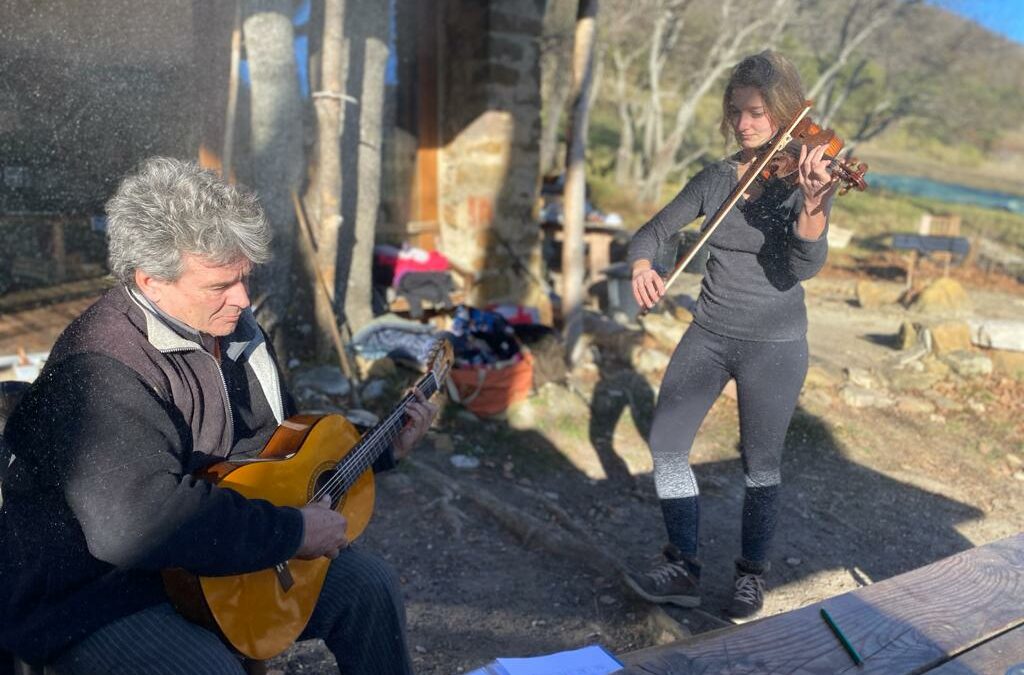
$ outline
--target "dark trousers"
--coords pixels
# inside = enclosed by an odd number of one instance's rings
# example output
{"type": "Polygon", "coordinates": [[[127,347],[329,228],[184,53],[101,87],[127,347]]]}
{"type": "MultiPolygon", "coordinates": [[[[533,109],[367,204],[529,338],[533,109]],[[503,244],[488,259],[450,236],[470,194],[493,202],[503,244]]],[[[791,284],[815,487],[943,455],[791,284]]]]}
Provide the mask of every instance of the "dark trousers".
{"type": "MultiPolygon", "coordinates": [[[[390,567],[380,558],[356,548],[347,548],[331,563],[318,603],[300,640],[321,638],[336,658],[341,673],[348,675],[398,675],[412,673],[405,637],[405,619],[398,581],[390,567]]],[[[62,654],[51,666],[62,675],[244,675],[239,659],[212,633],[184,619],[168,604],[155,606],[108,624],[62,654]]]]}
{"type": "Polygon", "coordinates": [[[730,378],[736,380],[742,457],[746,486],[742,526],[742,557],[757,564],[765,560],[777,520],[781,459],[784,440],[808,368],[808,349],[806,339],[782,342],[755,342],[722,337],[693,323],[684,335],[672,357],[661,386],[649,440],[653,461],[656,490],[661,501],[670,542],[687,556],[698,557],[698,486],[689,462],[691,446],[704,418],[730,378]]]}

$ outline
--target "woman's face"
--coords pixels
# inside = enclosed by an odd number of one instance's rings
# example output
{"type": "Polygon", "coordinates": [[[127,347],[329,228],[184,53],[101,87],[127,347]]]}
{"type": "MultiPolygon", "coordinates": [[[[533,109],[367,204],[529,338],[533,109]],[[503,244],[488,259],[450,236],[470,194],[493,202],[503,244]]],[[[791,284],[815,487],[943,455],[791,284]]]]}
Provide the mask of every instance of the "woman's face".
{"type": "Polygon", "coordinates": [[[749,86],[735,88],[732,92],[728,103],[727,112],[729,122],[734,132],[737,141],[743,149],[755,149],[770,141],[779,128],[770,119],[764,100],[758,88],[749,86]]]}

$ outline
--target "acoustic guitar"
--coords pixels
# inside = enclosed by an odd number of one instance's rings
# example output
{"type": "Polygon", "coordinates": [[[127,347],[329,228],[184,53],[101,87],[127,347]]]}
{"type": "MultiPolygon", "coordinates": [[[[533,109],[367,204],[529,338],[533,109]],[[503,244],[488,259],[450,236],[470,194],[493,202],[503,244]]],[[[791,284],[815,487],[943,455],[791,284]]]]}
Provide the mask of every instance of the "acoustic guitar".
{"type": "MultiPolygon", "coordinates": [[[[388,449],[405,424],[405,408],[415,397],[411,392],[383,419],[362,437],[353,425],[341,415],[297,415],[281,423],[257,459],[226,461],[207,467],[198,477],[236,491],[247,498],[267,500],[278,506],[302,507],[330,495],[332,507],[347,518],[347,538],[353,542],[365,529],[371,518],[374,500],[373,462],[388,449]]],[[[316,605],[331,560],[325,557],[310,560],[292,559],[269,569],[239,575],[210,577],[193,575],[181,569],[164,570],[164,586],[177,610],[188,619],[208,629],[246,657],[262,660],[275,656],[291,646],[304,629],[316,605]]],[[[416,382],[415,387],[429,399],[445,380],[452,361],[451,343],[440,339],[428,356],[428,372],[416,382]]]]}

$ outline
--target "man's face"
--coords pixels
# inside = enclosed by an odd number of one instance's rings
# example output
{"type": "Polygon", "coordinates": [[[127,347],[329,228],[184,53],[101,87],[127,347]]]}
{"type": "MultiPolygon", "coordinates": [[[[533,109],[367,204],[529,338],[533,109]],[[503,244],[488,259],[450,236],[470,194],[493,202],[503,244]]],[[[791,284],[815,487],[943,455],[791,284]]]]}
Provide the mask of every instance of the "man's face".
{"type": "Polygon", "coordinates": [[[243,311],[250,305],[246,284],[253,263],[244,258],[235,263],[217,264],[194,254],[183,254],[183,272],[177,280],[169,282],[156,279],[136,270],[136,282],[145,295],[166,313],[200,332],[215,336],[225,336],[233,332],[243,311]]]}

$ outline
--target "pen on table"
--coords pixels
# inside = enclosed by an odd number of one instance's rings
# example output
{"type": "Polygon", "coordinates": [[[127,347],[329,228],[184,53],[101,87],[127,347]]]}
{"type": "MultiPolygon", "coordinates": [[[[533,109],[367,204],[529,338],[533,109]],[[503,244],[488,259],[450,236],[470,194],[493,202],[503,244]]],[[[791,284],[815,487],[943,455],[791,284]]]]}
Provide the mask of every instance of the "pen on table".
{"type": "Polygon", "coordinates": [[[862,658],[832,618],[825,608],[821,608],[820,613],[827,624],[849,654],[856,665],[860,665],[864,662],[862,658]]]}

